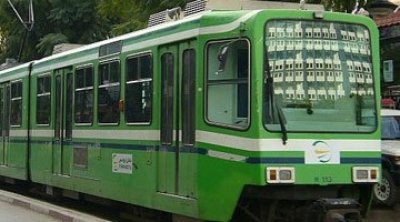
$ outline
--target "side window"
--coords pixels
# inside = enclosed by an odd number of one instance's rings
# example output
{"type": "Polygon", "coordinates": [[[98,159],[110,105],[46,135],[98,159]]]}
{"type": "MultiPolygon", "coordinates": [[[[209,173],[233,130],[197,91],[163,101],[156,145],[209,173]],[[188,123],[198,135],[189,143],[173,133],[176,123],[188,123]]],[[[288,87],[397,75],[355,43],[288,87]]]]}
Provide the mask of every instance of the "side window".
{"type": "Polygon", "coordinates": [[[50,94],[51,90],[51,79],[49,75],[45,76],[38,77],[37,82],[37,102],[36,106],[37,108],[36,119],[37,124],[50,124],[51,108],[50,94]]]}
{"type": "Polygon", "coordinates": [[[11,109],[10,124],[14,126],[20,126],[22,121],[22,81],[11,82],[11,109]]]}
{"type": "Polygon", "coordinates": [[[119,123],[119,118],[120,114],[119,111],[120,89],[120,74],[119,61],[114,61],[105,63],[99,65],[99,81],[98,104],[98,119],[99,123],[119,123]]]}
{"type": "Polygon", "coordinates": [[[93,67],[87,67],[83,68],[75,70],[75,123],[80,123],[89,124],[93,122],[93,67]]]}
{"type": "Polygon", "coordinates": [[[196,91],[195,88],[196,64],[196,55],[194,49],[188,49],[183,52],[182,67],[183,67],[182,74],[182,85],[183,89],[182,96],[182,136],[183,144],[188,145],[193,145],[195,141],[195,96],[196,91]]]}
{"type": "Polygon", "coordinates": [[[127,59],[127,68],[126,97],[126,107],[125,111],[127,123],[149,123],[151,119],[152,79],[152,66],[151,55],[148,54],[140,56],[127,59]]]}
{"type": "Polygon", "coordinates": [[[208,63],[207,72],[208,70],[206,85],[207,83],[207,118],[208,122],[230,126],[236,128],[246,128],[249,124],[249,58],[249,43],[245,40],[239,40],[235,42],[224,42],[212,43],[208,45],[207,59],[208,63]],[[224,63],[219,62],[222,59],[224,63]]]}

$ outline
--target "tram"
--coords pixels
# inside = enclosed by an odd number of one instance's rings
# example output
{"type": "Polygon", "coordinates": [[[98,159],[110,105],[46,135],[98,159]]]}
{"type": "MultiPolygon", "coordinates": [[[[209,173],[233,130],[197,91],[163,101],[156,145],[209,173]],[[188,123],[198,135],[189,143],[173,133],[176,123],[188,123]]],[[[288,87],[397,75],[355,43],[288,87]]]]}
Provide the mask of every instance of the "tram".
{"type": "Polygon", "coordinates": [[[323,221],[332,218],[342,218],[346,221],[361,221],[360,214],[367,212],[371,198],[372,185],[380,180],[381,160],[379,111],[380,85],[379,33],[373,21],[365,16],[315,10],[259,8],[263,3],[257,2],[257,9],[245,9],[244,3],[250,5],[256,1],[234,1],[223,6],[228,7],[241,6],[231,10],[211,10],[205,1],[196,1],[188,4],[184,10],[168,10],[152,16],[152,23],[148,28],[27,63],[0,72],[0,175],[8,180],[22,180],[46,186],[49,194],[56,188],[83,195],[91,195],[165,212],[175,221],[191,218],[195,221],[285,221],[323,221]]]}

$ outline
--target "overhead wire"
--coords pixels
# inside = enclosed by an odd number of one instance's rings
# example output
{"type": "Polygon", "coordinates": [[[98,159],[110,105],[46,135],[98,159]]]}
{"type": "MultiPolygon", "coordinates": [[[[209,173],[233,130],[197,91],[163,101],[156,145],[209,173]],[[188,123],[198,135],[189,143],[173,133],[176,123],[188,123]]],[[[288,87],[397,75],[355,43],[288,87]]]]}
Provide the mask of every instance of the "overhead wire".
{"type": "Polygon", "coordinates": [[[24,21],[17,9],[16,9],[14,5],[11,1],[12,0],[8,0],[9,5],[11,6],[13,10],[17,17],[25,28],[26,30],[30,31],[33,29],[34,25],[34,18],[33,1],[31,0],[29,0],[29,8],[28,21],[24,21]]]}

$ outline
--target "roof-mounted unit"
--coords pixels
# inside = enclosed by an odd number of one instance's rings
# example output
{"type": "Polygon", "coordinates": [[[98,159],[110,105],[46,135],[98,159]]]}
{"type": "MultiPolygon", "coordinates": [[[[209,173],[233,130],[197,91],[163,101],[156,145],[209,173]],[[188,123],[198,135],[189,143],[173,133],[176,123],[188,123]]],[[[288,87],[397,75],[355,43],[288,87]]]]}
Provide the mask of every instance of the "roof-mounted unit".
{"type": "Polygon", "coordinates": [[[165,11],[167,10],[163,11],[150,15],[150,17],[148,23],[148,27],[151,27],[156,25],[161,24],[165,22],[166,18],[167,11],[165,11]]]}
{"type": "Polygon", "coordinates": [[[177,8],[170,9],[150,15],[150,17],[148,23],[148,27],[151,27],[160,24],[170,21],[173,21],[178,20],[182,17],[181,8],[179,7],[175,7],[177,8]]]}
{"type": "Polygon", "coordinates": [[[192,15],[206,10],[207,2],[207,0],[196,0],[186,4],[184,12],[182,12],[180,7],[170,9],[150,15],[150,17],[148,23],[148,27],[150,27],[170,21],[173,21],[178,20],[184,17],[192,15]]]}
{"type": "Polygon", "coordinates": [[[299,0],[296,4],[296,2],[272,1],[250,0],[208,0],[207,4],[206,9],[213,10],[249,10],[272,9],[290,9],[299,10],[297,9],[308,10],[323,11],[324,9],[323,5],[319,4],[308,4],[303,0],[299,0]]]}
{"type": "Polygon", "coordinates": [[[206,8],[207,0],[198,0],[191,2],[187,3],[186,7],[185,8],[185,16],[190,16],[190,15],[198,13],[206,10],[206,8]]]}
{"type": "Polygon", "coordinates": [[[170,21],[174,21],[182,18],[188,16],[204,11],[209,10],[249,10],[272,9],[300,9],[305,10],[324,11],[324,7],[320,4],[306,4],[304,0],[300,0],[299,3],[288,2],[274,1],[248,0],[196,0],[186,4],[184,13],[181,13],[181,8],[176,8],[167,10],[153,14],[149,17],[148,27],[154,26],[160,24],[170,21]]]}
{"type": "Polygon", "coordinates": [[[16,59],[8,58],[7,58],[5,62],[6,63],[1,64],[0,67],[0,71],[3,70],[11,68],[16,66],[20,64],[16,59]]]}

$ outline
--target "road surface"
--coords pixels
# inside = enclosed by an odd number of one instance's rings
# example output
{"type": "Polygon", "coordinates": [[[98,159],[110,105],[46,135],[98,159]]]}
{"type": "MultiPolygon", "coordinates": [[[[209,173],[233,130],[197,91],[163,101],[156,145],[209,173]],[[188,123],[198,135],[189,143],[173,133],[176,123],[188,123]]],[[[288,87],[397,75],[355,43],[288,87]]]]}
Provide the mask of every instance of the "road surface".
{"type": "Polygon", "coordinates": [[[0,221],[3,222],[56,222],[61,222],[47,215],[38,213],[34,211],[15,205],[6,202],[0,201],[0,221]]]}

